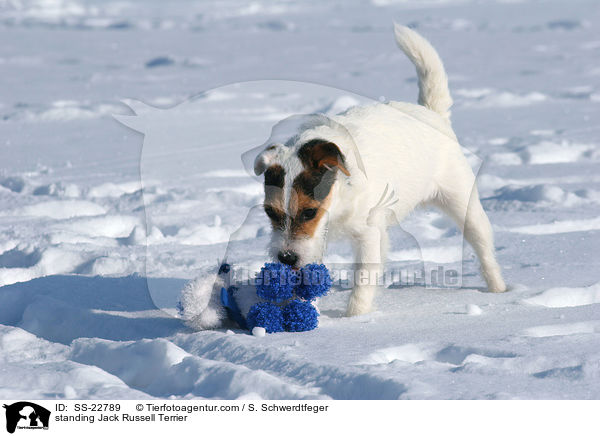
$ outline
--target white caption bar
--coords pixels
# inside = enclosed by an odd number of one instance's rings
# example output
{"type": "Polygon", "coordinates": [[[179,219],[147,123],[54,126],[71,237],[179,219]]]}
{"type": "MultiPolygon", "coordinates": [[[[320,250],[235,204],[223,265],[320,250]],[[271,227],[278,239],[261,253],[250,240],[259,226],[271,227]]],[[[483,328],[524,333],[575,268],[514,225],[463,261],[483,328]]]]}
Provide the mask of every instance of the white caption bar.
{"type": "Polygon", "coordinates": [[[44,430],[43,435],[72,435],[143,434],[165,434],[230,435],[275,435],[349,434],[389,434],[422,435],[511,435],[532,434],[557,435],[561,434],[598,435],[600,430],[595,417],[600,404],[596,401],[281,401],[244,400],[228,401],[200,400],[155,400],[91,401],[61,400],[3,400],[4,410],[0,423],[8,433],[24,436],[40,434],[37,430],[44,430]]]}

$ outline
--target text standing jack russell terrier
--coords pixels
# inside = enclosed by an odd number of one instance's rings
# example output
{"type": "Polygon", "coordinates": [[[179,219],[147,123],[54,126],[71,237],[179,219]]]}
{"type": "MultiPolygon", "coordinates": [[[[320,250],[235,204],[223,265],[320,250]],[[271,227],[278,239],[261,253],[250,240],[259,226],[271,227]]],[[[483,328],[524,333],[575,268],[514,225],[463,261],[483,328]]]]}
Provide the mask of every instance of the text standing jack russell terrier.
{"type": "Polygon", "coordinates": [[[365,272],[369,280],[355,284],[347,309],[347,316],[359,315],[371,310],[376,287],[376,278],[381,276],[387,248],[387,227],[399,222],[417,206],[427,204],[439,208],[454,220],[478,256],[489,291],[502,292],[507,290],[495,257],[492,228],[480,202],[474,176],[451,127],[449,110],[452,104],[445,70],[437,53],[427,40],[409,28],[395,25],[395,34],[398,45],[415,65],[419,83],[419,105],[394,102],[355,107],[339,115],[328,117],[316,117],[318,121],[302,126],[297,134],[284,143],[269,144],[256,158],[254,168],[256,175],[264,174],[265,192],[264,208],[272,224],[271,256],[281,262],[296,267],[321,261],[326,238],[338,236],[347,237],[352,241],[356,258],[355,268],[365,272]],[[386,204],[380,204],[387,193],[394,194],[386,204]]]}

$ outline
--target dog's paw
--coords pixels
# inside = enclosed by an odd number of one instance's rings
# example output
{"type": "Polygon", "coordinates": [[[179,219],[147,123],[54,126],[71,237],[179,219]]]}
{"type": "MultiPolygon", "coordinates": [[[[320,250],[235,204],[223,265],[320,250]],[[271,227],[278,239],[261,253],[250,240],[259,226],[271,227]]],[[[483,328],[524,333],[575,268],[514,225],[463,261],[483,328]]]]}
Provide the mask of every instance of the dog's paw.
{"type": "Polygon", "coordinates": [[[495,287],[490,286],[488,287],[488,291],[492,293],[502,293],[507,291],[509,289],[505,286],[507,285],[501,284],[504,286],[493,286],[495,287]]]}
{"type": "Polygon", "coordinates": [[[363,310],[351,305],[349,305],[346,311],[345,316],[347,317],[351,317],[358,316],[369,312],[368,311],[363,310]]]}
{"type": "Polygon", "coordinates": [[[494,293],[502,293],[507,291],[507,288],[505,283],[501,276],[497,277],[491,278],[487,280],[488,287],[488,291],[494,293]]]}
{"type": "Polygon", "coordinates": [[[354,289],[350,298],[347,309],[346,314],[347,317],[351,317],[360,315],[368,313],[372,310],[372,302],[374,291],[374,289],[366,288],[358,288],[354,289]]]}

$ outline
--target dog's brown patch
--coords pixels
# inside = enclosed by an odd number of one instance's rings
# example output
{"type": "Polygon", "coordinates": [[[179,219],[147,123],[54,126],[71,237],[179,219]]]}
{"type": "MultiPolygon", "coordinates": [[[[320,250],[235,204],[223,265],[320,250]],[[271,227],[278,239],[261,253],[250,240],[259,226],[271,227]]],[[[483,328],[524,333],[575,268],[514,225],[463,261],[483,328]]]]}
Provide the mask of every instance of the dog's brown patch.
{"type": "Polygon", "coordinates": [[[298,151],[298,155],[305,168],[322,171],[325,170],[339,170],[347,176],[351,176],[345,166],[345,160],[343,155],[335,143],[320,139],[314,139],[304,144],[298,151]]]}
{"type": "Polygon", "coordinates": [[[292,187],[293,193],[290,200],[289,211],[292,217],[291,224],[291,232],[294,237],[313,237],[320,221],[325,215],[331,200],[331,191],[337,176],[337,170],[349,175],[348,171],[345,166],[344,158],[338,147],[332,143],[318,138],[305,143],[298,151],[298,155],[305,169],[295,178],[292,187]]]}
{"type": "Polygon", "coordinates": [[[283,229],[285,222],[285,216],[283,190],[285,174],[285,170],[279,165],[271,165],[265,172],[265,179],[264,188],[265,194],[264,209],[271,221],[273,228],[278,229],[283,229]]]}
{"type": "Polygon", "coordinates": [[[290,200],[290,205],[289,210],[292,215],[290,232],[294,238],[309,237],[313,237],[315,233],[320,221],[325,215],[331,199],[330,191],[326,197],[321,200],[317,200],[312,196],[308,195],[300,189],[294,188],[292,196],[290,200]]]}
{"type": "Polygon", "coordinates": [[[284,184],[285,171],[282,166],[278,165],[272,165],[265,171],[264,176],[264,185],[274,186],[279,188],[283,188],[284,184]]]}
{"type": "Polygon", "coordinates": [[[326,170],[304,169],[294,180],[293,185],[293,189],[319,202],[323,201],[329,194],[333,185],[336,180],[336,173],[333,171],[325,169],[326,170]]]}

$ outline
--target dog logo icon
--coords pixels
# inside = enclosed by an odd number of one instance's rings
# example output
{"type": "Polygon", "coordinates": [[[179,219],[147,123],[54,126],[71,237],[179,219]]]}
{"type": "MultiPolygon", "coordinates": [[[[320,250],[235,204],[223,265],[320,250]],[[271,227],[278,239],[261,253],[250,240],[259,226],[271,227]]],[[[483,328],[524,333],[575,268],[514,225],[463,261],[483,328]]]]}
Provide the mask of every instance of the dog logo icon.
{"type": "Polygon", "coordinates": [[[2,405],[6,410],[6,428],[9,433],[14,433],[17,428],[22,429],[48,429],[50,416],[51,412],[45,408],[34,403],[22,401],[23,402],[17,402],[10,405],[2,405]]]}

